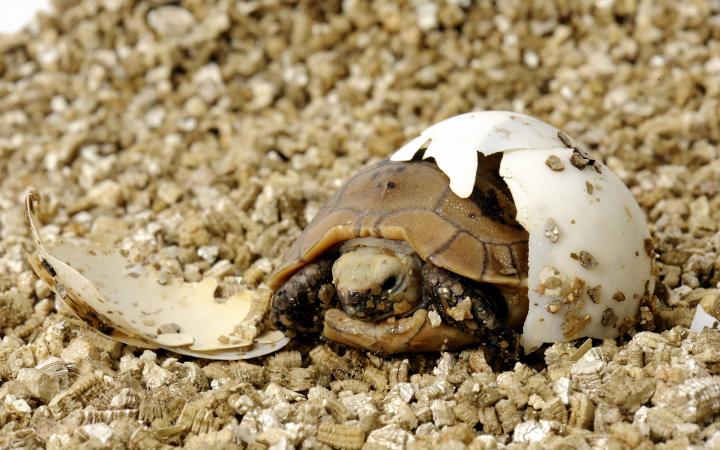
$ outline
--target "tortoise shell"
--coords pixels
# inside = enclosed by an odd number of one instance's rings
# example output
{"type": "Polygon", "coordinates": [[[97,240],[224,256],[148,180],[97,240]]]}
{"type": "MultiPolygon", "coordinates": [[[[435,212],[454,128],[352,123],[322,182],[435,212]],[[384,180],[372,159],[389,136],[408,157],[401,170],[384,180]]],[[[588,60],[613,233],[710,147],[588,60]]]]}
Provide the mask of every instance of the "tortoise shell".
{"type": "Polygon", "coordinates": [[[271,288],[276,289],[303,266],[328,250],[347,240],[363,237],[373,237],[406,241],[422,259],[460,275],[478,281],[500,285],[517,286],[527,278],[528,234],[515,220],[516,210],[509,191],[497,174],[498,158],[482,158],[473,192],[469,198],[460,198],[450,190],[448,177],[433,163],[424,161],[396,162],[385,160],[362,170],[345,183],[328,201],[286,253],[278,269],[269,282],[271,288]]]}

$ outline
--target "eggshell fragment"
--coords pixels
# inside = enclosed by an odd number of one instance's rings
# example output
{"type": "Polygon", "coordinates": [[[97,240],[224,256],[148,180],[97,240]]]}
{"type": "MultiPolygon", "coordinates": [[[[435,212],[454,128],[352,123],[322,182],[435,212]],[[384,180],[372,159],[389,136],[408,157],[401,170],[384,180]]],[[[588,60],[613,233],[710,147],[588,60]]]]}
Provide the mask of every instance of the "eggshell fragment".
{"type": "Polygon", "coordinates": [[[164,348],[183,354],[214,359],[244,359],[272,352],[284,346],[289,340],[281,333],[265,334],[261,343],[254,340],[261,331],[260,322],[269,305],[270,292],[244,290],[225,300],[218,300],[213,296],[219,281],[210,277],[196,283],[171,282],[161,286],[156,270],[135,265],[115,249],[102,249],[84,242],[61,242],[47,249],[39,236],[39,222],[36,216],[34,204],[38,199],[37,194],[29,193],[27,200],[27,211],[37,251],[29,260],[40,277],[46,281],[76,315],[101,332],[122,342],[144,348],[164,348]]]}
{"type": "Polygon", "coordinates": [[[517,211],[516,219],[529,232],[529,310],[523,328],[521,343],[528,353],[545,342],[558,342],[584,337],[614,337],[627,330],[636,320],[641,300],[654,289],[652,241],[642,212],[626,186],[605,166],[591,158],[576,141],[560,130],[539,120],[522,114],[502,111],[470,112],[450,118],[431,126],[392,155],[391,160],[408,161],[421,151],[423,159],[434,158],[439,168],[448,175],[451,189],[460,197],[470,197],[475,181],[478,154],[487,155],[503,152],[500,174],[510,189],[517,211]]]}
{"type": "Polygon", "coordinates": [[[708,294],[703,297],[698,305],[692,322],[690,328],[693,331],[699,332],[706,328],[716,328],[720,327],[720,320],[717,318],[720,317],[720,296],[713,294],[708,294]]]}
{"type": "Polygon", "coordinates": [[[690,328],[693,331],[699,332],[706,328],[716,328],[720,325],[720,321],[716,318],[705,311],[702,305],[698,305],[692,322],[690,328]]]}

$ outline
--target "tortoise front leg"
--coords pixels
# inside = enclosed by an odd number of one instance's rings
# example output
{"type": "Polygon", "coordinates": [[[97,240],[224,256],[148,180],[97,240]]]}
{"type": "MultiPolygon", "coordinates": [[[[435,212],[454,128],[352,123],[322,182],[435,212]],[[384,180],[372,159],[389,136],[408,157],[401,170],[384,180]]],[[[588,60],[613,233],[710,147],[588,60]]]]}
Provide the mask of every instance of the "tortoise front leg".
{"type": "Polygon", "coordinates": [[[306,265],[285,282],[275,293],[272,300],[271,314],[272,322],[276,328],[286,333],[288,337],[316,334],[322,331],[324,314],[332,305],[335,294],[335,289],[332,283],[332,267],[333,261],[329,256],[314,261],[306,265]]]}
{"type": "Polygon", "coordinates": [[[499,366],[508,367],[518,360],[518,341],[516,333],[507,327],[507,306],[501,293],[491,285],[478,283],[426,262],[422,268],[423,294],[437,310],[443,321],[463,331],[479,337],[486,348],[490,350],[499,366]]]}

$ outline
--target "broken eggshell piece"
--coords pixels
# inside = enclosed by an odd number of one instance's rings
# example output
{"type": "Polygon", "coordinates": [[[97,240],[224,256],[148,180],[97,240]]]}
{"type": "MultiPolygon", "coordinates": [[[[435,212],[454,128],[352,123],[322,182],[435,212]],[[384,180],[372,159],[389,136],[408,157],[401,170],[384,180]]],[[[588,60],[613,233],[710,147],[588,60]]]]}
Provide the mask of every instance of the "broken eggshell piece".
{"type": "Polygon", "coordinates": [[[503,152],[499,173],[510,189],[517,211],[517,221],[529,232],[529,311],[524,323],[521,343],[528,353],[545,343],[566,341],[582,337],[606,338],[615,337],[629,329],[636,321],[641,300],[654,290],[652,241],[642,211],[623,182],[605,166],[591,158],[575,141],[560,130],[539,120],[522,114],[502,111],[468,113],[447,119],[430,127],[391,156],[390,160],[409,161],[421,150],[423,159],[433,158],[441,170],[449,177],[451,189],[462,198],[472,194],[476,173],[478,152],[485,156],[503,152]]]}
{"type": "Polygon", "coordinates": [[[696,307],[696,311],[692,322],[690,326],[690,330],[700,332],[705,328],[716,329],[720,327],[720,320],[717,318],[720,317],[720,296],[710,294],[704,296],[696,307]]]}
{"type": "Polygon", "coordinates": [[[281,332],[262,332],[262,318],[269,305],[270,292],[244,290],[222,301],[215,298],[214,293],[218,283],[215,278],[207,278],[197,283],[171,282],[161,286],[156,270],[132,263],[116,249],[103,249],[85,242],[60,242],[47,248],[39,236],[40,225],[34,209],[40,197],[31,191],[26,200],[28,216],[37,251],[29,260],[35,271],[58,295],[74,313],[98,331],[124,343],[144,348],[164,348],[180,354],[211,359],[246,359],[270,353],[284,346],[289,341],[281,332]]]}

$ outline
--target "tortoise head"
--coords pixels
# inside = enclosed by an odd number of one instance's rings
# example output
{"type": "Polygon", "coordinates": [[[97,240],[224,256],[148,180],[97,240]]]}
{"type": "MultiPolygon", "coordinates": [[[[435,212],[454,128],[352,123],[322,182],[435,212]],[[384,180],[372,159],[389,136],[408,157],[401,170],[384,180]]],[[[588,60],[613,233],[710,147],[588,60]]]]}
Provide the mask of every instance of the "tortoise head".
{"type": "Polygon", "coordinates": [[[428,320],[427,297],[423,295],[422,261],[410,246],[403,241],[373,238],[351,239],[340,247],[340,257],[333,263],[332,272],[340,309],[331,309],[326,312],[324,320],[324,335],[329,339],[352,346],[388,354],[409,351],[430,351],[460,347],[476,341],[475,337],[446,324],[433,324],[428,320]]]}
{"type": "Polygon", "coordinates": [[[420,274],[421,260],[406,242],[369,238],[348,240],[340,249],[341,255],[334,263],[332,269],[333,280],[341,308],[352,318],[367,321],[378,321],[392,316],[401,317],[413,311],[422,300],[422,283],[420,274]]]}

